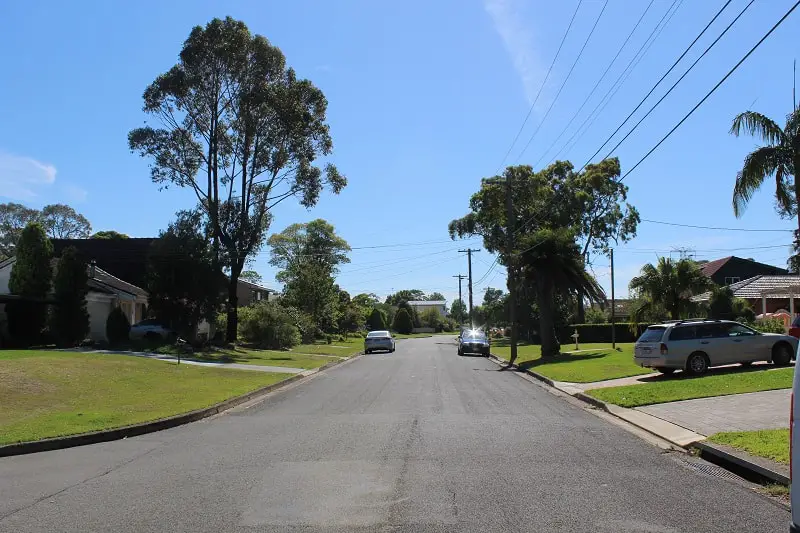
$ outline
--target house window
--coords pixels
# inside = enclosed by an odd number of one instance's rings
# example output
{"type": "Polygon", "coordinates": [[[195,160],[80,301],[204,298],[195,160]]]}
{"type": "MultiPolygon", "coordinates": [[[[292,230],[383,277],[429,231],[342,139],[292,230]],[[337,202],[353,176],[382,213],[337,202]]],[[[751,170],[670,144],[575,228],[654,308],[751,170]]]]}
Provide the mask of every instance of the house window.
{"type": "Polygon", "coordinates": [[[741,281],[741,278],[739,277],[725,277],[725,285],[729,285],[741,281]]]}

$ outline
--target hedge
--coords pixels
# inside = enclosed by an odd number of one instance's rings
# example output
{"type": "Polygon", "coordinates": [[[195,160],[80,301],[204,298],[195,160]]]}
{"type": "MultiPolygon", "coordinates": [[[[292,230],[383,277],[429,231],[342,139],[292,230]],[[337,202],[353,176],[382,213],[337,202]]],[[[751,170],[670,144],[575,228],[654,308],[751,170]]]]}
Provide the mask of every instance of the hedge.
{"type": "MultiPolygon", "coordinates": [[[[572,336],[577,328],[579,336],[579,343],[611,343],[611,324],[607,323],[600,324],[575,324],[567,326],[563,326],[556,329],[557,338],[562,345],[567,345],[575,343],[572,336]]],[[[621,343],[628,343],[635,342],[641,334],[646,328],[648,324],[639,324],[636,328],[635,333],[631,328],[632,324],[625,322],[615,323],[615,341],[621,343]]],[[[530,340],[534,343],[539,343],[540,341],[538,334],[530,340]]]]}

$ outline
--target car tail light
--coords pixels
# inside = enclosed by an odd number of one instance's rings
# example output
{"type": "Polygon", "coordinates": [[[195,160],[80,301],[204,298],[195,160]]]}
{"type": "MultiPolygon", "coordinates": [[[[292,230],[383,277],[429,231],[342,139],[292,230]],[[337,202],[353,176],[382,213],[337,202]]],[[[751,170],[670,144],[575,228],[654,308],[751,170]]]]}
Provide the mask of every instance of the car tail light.
{"type": "Polygon", "coordinates": [[[667,355],[668,353],[668,348],[666,344],[665,343],[661,343],[660,346],[660,354],[663,355],[667,355]]]}

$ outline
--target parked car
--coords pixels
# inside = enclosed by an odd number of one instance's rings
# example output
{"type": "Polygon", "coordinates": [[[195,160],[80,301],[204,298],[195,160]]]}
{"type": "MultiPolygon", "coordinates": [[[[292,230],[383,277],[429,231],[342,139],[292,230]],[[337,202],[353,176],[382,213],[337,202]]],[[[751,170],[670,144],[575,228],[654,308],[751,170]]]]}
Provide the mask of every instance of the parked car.
{"type": "MultiPolygon", "coordinates": [[[[795,467],[800,468],[800,457],[795,458],[794,451],[794,445],[800,438],[800,434],[797,426],[794,421],[794,413],[800,412],[800,373],[795,372],[794,375],[790,404],[790,419],[789,424],[790,434],[789,439],[790,451],[790,481],[794,479],[794,473],[795,467]]],[[[790,533],[800,533],[800,483],[796,484],[790,483],[790,494],[791,514],[790,533]]],[[[799,469],[798,474],[800,477],[800,471],[799,469]]]]}
{"type": "Polygon", "coordinates": [[[367,354],[371,353],[377,350],[385,350],[391,353],[395,351],[395,341],[390,332],[381,330],[377,331],[373,331],[368,333],[365,339],[364,348],[364,352],[367,354]]]}
{"type": "Polygon", "coordinates": [[[130,340],[147,339],[155,339],[167,341],[172,341],[177,339],[177,334],[172,330],[157,320],[153,319],[148,319],[139,322],[131,326],[129,336],[130,340]]]}
{"type": "Polygon", "coordinates": [[[758,361],[765,361],[780,365],[787,365],[796,355],[799,340],[793,336],[769,333],[762,333],[740,323],[724,320],[688,319],[690,320],[670,321],[649,326],[635,343],[634,360],[639,366],[652,368],[664,374],[669,374],[680,369],[692,374],[703,374],[712,366],[738,363],[746,366],[758,361]]]}
{"type": "Polygon", "coordinates": [[[458,340],[458,355],[461,356],[468,353],[477,354],[488,356],[490,353],[490,341],[485,331],[479,330],[464,330],[458,340]]]}

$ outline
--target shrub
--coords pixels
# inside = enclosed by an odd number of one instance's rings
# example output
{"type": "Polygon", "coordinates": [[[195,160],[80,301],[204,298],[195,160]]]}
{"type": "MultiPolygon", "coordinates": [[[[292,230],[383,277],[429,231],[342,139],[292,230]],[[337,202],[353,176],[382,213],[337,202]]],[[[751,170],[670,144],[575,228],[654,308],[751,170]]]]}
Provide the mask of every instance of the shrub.
{"type": "Polygon", "coordinates": [[[408,334],[412,332],[414,327],[412,318],[406,309],[402,308],[395,314],[395,317],[393,325],[393,329],[399,333],[404,334],[408,334]]]}
{"type": "Polygon", "coordinates": [[[130,324],[126,316],[120,307],[115,307],[109,314],[106,321],[106,335],[108,342],[112,345],[117,345],[126,342],[129,338],[130,324]]]}
{"type": "Polygon", "coordinates": [[[54,295],[57,305],[53,308],[51,318],[51,329],[59,346],[75,346],[84,340],[89,330],[89,317],[86,300],[88,275],[86,262],[78,257],[78,253],[75,247],[70,246],[64,249],[59,260],[54,281],[54,295]]]}
{"type": "Polygon", "coordinates": [[[757,320],[753,323],[749,325],[761,333],[778,333],[783,334],[785,331],[784,323],[782,320],[775,318],[767,318],[763,319],[757,320]]]}
{"type": "Polygon", "coordinates": [[[384,330],[388,329],[387,317],[384,311],[378,308],[374,308],[371,313],[367,321],[367,325],[368,329],[372,331],[379,330],[384,330]]]}
{"type": "Polygon", "coordinates": [[[275,303],[265,302],[261,302],[245,307],[239,309],[238,335],[241,341],[267,349],[284,349],[293,347],[301,342],[301,335],[294,318],[288,310],[275,303]]]}
{"type": "Polygon", "coordinates": [[[443,320],[439,312],[435,309],[429,309],[420,314],[421,327],[433,328],[437,332],[441,332],[443,327],[443,320]]]}
{"type": "MultiPolygon", "coordinates": [[[[52,245],[40,223],[30,223],[23,230],[14,249],[16,260],[11,268],[8,287],[10,293],[33,299],[45,298],[50,289],[52,274],[50,259],[52,255],[52,245]]],[[[40,340],[42,332],[47,320],[47,308],[42,304],[31,301],[17,301],[7,303],[5,309],[9,333],[14,340],[25,345],[30,345],[40,340]]]]}
{"type": "Polygon", "coordinates": [[[593,324],[597,324],[608,323],[608,316],[606,312],[600,309],[594,308],[590,308],[585,310],[585,317],[586,323],[593,324]]]}

